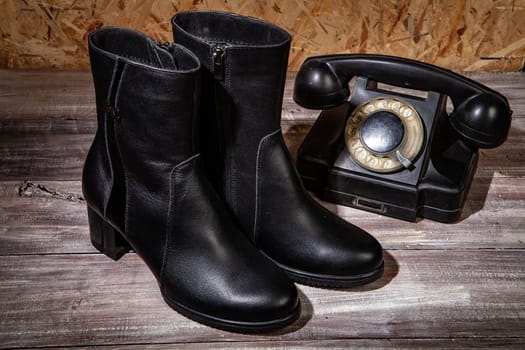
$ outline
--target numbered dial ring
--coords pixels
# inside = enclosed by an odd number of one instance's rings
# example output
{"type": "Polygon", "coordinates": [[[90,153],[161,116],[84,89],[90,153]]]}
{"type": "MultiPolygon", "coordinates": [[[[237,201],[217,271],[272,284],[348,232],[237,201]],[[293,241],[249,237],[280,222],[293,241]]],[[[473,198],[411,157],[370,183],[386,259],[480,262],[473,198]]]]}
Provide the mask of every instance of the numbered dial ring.
{"type": "Polygon", "coordinates": [[[424,137],[424,131],[421,118],[416,110],[410,105],[394,98],[378,98],[366,102],[355,109],[348,119],[345,130],[345,139],[347,148],[357,163],[364,168],[376,172],[386,173],[400,170],[404,168],[410,169],[422,146],[424,137]]]}

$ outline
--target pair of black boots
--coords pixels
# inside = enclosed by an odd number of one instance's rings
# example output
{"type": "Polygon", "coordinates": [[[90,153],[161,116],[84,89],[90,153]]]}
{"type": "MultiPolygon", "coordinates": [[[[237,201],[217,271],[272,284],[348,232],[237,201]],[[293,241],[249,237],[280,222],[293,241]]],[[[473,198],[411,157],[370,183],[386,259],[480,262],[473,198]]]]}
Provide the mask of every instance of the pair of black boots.
{"type": "Polygon", "coordinates": [[[256,19],[225,13],[205,11],[191,11],[177,14],[172,20],[175,44],[161,44],[142,34],[128,29],[106,27],[89,35],[89,49],[96,94],[98,129],[86,160],[83,176],[83,192],[87,202],[91,239],[96,248],[116,260],[132,248],[145,261],[158,280],[163,297],[172,308],[192,319],[218,328],[243,332],[268,331],[288,325],[300,315],[300,304],[296,288],[291,280],[320,287],[347,287],[362,284],[378,278],[383,270],[382,247],[373,237],[323,208],[306,193],[285,146],[280,128],[280,118],[290,41],[290,35],[278,27],[256,19]]]}

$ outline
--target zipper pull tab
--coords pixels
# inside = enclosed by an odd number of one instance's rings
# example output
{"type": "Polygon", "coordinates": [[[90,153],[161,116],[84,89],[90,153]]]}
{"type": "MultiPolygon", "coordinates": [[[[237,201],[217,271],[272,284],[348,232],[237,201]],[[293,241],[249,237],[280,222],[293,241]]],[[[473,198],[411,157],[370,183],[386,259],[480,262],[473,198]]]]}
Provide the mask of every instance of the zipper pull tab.
{"type": "Polygon", "coordinates": [[[105,111],[108,117],[113,120],[118,121],[120,121],[120,114],[118,109],[111,106],[112,105],[108,105],[106,106],[105,107],[105,111]]]}
{"type": "Polygon", "coordinates": [[[169,42],[159,42],[157,43],[159,47],[167,51],[171,51],[171,43],[169,42]]]}
{"type": "Polygon", "coordinates": [[[217,80],[223,80],[224,76],[224,63],[225,47],[221,45],[218,45],[213,47],[212,52],[213,64],[214,74],[214,78],[217,80]]]}

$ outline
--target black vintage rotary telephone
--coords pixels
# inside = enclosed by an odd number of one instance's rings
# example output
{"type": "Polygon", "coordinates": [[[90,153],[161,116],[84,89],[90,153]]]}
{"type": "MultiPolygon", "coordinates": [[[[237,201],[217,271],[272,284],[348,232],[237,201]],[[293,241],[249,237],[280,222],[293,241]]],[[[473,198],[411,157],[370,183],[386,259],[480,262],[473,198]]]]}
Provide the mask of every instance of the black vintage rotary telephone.
{"type": "Polygon", "coordinates": [[[452,222],[458,220],[477,165],[478,148],[491,148],[499,146],[506,140],[510,125],[512,112],[504,96],[476,82],[447,70],[421,62],[390,56],[356,54],[312,57],[305,61],[297,74],[294,90],[294,100],[303,107],[323,110],[298,151],[297,167],[305,185],[326,200],[371,211],[414,222],[418,216],[442,222],[452,222]],[[428,92],[426,98],[378,88],[378,82],[399,87],[428,92]],[[447,96],[451,99],[454,109],[448,116],[446,109],[447,96]],[[349,80],[356,77],[350,100],[349,80]]]}

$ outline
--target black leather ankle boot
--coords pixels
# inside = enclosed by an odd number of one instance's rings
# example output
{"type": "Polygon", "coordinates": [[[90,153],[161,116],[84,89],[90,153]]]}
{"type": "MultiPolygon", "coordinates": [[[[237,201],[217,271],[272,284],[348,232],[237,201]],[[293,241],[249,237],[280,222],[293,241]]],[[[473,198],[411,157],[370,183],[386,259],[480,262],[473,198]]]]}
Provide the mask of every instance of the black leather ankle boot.
{"type": "Polygon", "coordinates": [[[235,224],[220,198],[203,175],[198,165],[199,159],[194,135],[197,125],[199,98],[199,61],[191,52],[179,45],[161,45],[142,34],[122,28],[104,28],[89,35],[90,58],[96,93],[98,128],[84,167],[83,192],[87,202],[91,239],[97,249],[116,260],[132,248],[145,261],[157,279],[163,296],[169,306],[191,319],[219,328],[244,332],[266,331],[282,327],[294,321],[300,313],[296,287],[277,266],[257,251],[235,224]]]}
{"type": "Polygon", "coordinates": [[[192,50],[199,58],[204,69],[201,86],[202,93],[201,126],[202,151],[208,175],[237,218],[244,231],[258,248],[279,265],[295,281],[316,286],[343,287],[358,285],[377,279],[383,272],[382,247],[372,236],[322,207],[307,194],[300,180],[284,143],[280,127],[280,119],[290,40],[289,34],[277,26],[252,18],[227,13],[204,11],[190,11],[177,14],[172,20],[175,41],[192,50]]]}

